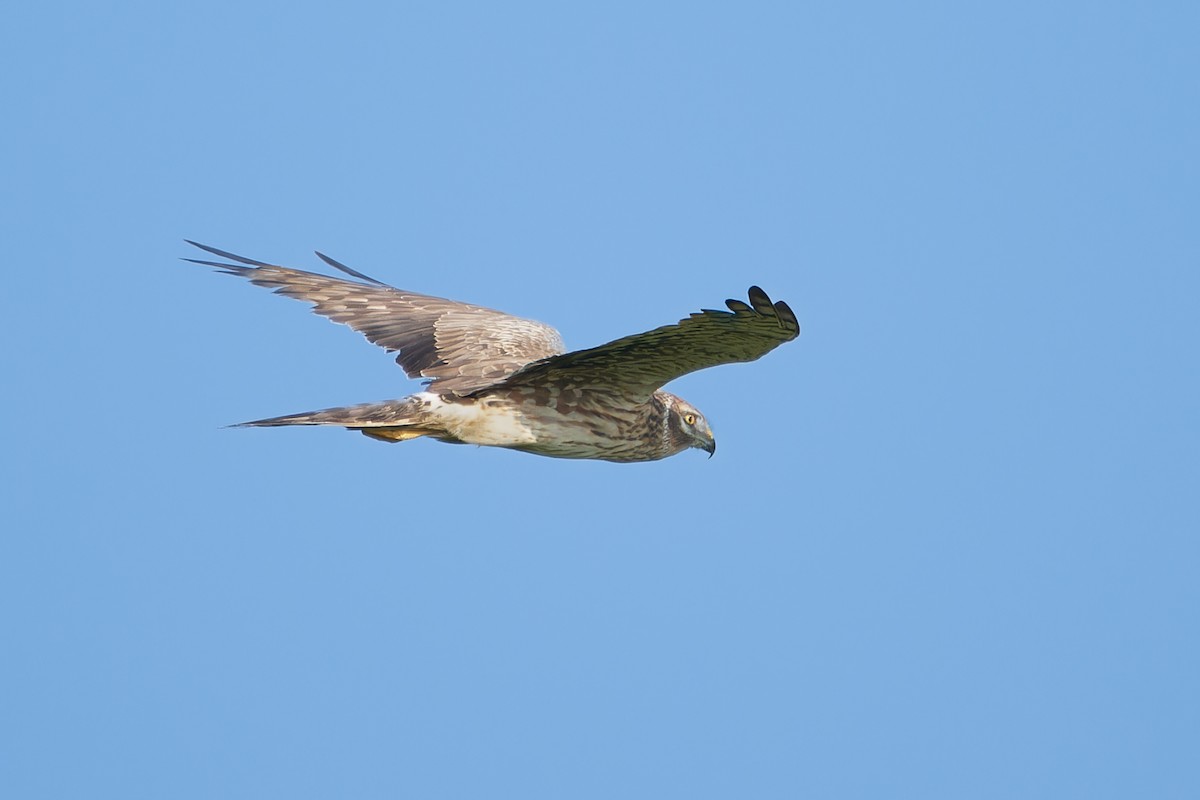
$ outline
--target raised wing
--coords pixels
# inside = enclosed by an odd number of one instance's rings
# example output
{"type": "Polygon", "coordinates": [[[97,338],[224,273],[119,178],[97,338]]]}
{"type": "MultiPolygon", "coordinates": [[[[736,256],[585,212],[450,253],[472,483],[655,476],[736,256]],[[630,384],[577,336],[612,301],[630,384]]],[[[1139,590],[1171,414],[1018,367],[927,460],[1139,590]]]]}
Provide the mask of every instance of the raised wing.
{"type": "Polygon", "coordinates": [[[359,280],[352,281],[260,262],[185,239],[198,248],[235,263],[189,259],[185,260],[218,268],[283,295],[312,303],[314,312],[355,329],[373,343],[398,353],[396,361],[411,378],[428,378],[436,391],[466,394],[497,382],[529,363],[565,352],[560,333],[548,325],[483,307],[399,290],[366,276],[318,252],[323,262],[359,280]]]}
{"type": "Polygon", "coordinates": [[[778,346],[799,336],[800,326],[794,313],[783,301],[773,303],[762,289],[752,285],[749,290],[749,304],[733,299],[725,301],[729,311],[703,310],[675,324],[622,338],[594,348],[557,355],[529,365],[505,379],[501,385],[537,387],[546,383],[571,383],[581,386],[604,386],[624,393],[629,397],[644,400],[666,383],[685,374],[722,364],[755,360],[778,346]]]}

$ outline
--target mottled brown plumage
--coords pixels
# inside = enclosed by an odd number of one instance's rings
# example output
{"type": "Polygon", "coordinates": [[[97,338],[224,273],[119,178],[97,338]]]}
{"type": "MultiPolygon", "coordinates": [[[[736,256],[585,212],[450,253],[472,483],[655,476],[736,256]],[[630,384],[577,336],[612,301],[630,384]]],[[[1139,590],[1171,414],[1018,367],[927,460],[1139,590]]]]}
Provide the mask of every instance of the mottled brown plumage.
{"type": "Polygon", "coordinates": [[[660,459],[693,446],[714,453],[715,445],[710,427],[696,408],[659,388],[679,376],[714,365],[753,360],[799,335],[798,319],[784,302],[773,303],[759,287],[750,287],[748,301],[726,300],[728,311],[703,310],[676,323],[585,350],[566,352],[560,334],[550,326],[483,307],[395,289],[317,253],[324,262],[357,280],[347,280],[260,262],[200,244],[188,242],[232,263],[192,259],[313,305],[313,311],[362,333],[368,340],[398,354],[396,360],[410,377],[427,379],[427,390],[395,401],[329,409],[242,423],[249,426],[337,425],[387,442],[426,436],[448,442],[500,446],[554,457],[599,459],[622,462],[660,459]]]}

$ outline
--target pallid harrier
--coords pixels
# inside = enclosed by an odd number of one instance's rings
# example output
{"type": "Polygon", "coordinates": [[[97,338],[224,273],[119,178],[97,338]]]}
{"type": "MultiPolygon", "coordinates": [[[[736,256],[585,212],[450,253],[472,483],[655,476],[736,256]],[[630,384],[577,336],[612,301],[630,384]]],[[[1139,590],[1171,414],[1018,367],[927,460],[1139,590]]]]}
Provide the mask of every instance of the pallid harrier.
{"type": "Polygon", "coordinates": [[[427,378],[427,389],[403,399],[282,416],[242,423],[246,426],[337,425],[383,441],[396,442],[426,436],[445,442],[497,446],[553,457],[632,462],[659,460],[695,446],[713,455],[716,446],[710,426],[695,406],[659,388],[682,375],[720,364],[752,361],[800,334],[797,318],[784,302],[773,303],[759,287],[749,287],[749,303],[727,299],[728,311],[703,310],[679,322],[588,349],[566,352],[560,334],[550,326],[483,307],[403,291],[374,280],[318,252],[322,261],[357,280],[346,280],[260,262],[187,240],[190,244],[234,263],[184,259],[240,276],[283,295],[312,303],[314,312],[355,329],[373,343],[399,353],[396,360],[410,378],[427,378]]]}

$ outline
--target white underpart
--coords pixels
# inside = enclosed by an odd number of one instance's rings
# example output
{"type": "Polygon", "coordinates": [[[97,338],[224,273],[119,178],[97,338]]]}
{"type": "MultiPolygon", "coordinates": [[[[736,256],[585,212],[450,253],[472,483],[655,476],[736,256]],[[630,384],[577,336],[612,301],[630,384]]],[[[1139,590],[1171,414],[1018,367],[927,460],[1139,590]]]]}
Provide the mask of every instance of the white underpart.
{"type": "Polygon", "coordinates": [[[494,446],[508,446],[535,443],[537,439],[532,429],[525,421],[521,413],[496,401],[485,400],[477,403],[448,403],[436,394],[422,391],[415,396],[421,400],[429,402],[428,410],[455,438],[467,443],[494,446]]]}

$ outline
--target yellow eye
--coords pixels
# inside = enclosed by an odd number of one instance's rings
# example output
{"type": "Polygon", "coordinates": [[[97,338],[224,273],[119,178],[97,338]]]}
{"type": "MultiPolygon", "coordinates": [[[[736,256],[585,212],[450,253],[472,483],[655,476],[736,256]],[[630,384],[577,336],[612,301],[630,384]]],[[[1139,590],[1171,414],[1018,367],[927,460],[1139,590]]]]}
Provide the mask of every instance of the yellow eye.
{"type": "Polygon", "coordinates": [[[683,420],[687,426],[691,426],[695,424],[696,420],[696,414],[688,413],[683,416],[683,420]]]}

